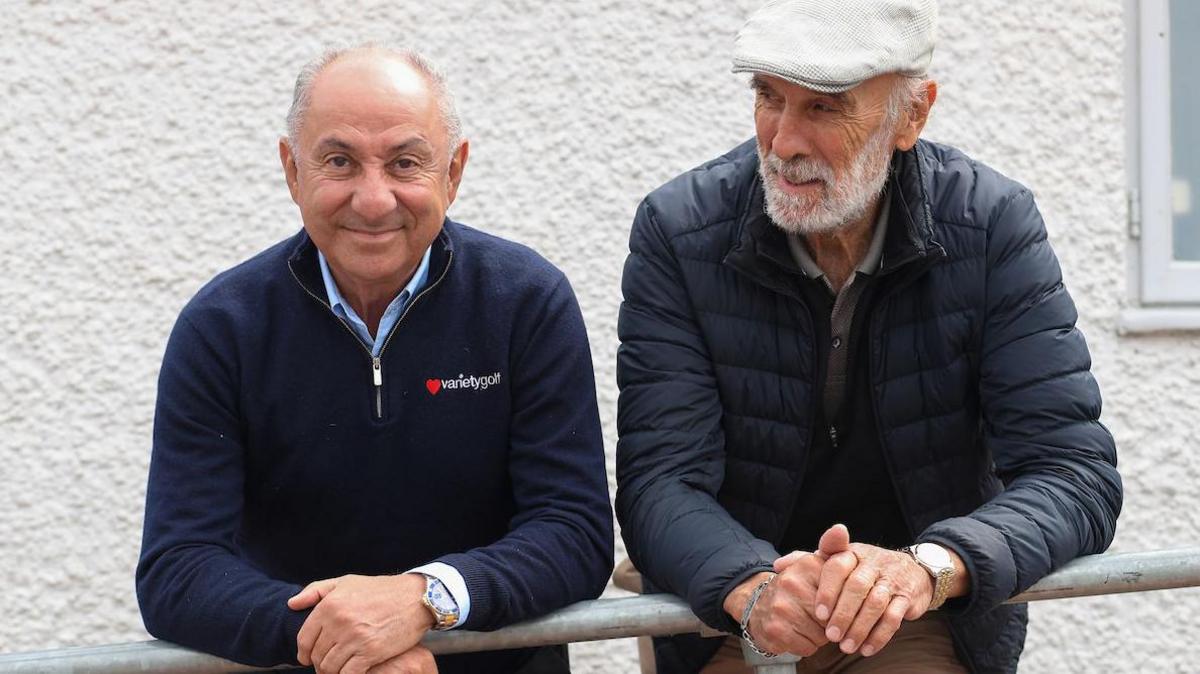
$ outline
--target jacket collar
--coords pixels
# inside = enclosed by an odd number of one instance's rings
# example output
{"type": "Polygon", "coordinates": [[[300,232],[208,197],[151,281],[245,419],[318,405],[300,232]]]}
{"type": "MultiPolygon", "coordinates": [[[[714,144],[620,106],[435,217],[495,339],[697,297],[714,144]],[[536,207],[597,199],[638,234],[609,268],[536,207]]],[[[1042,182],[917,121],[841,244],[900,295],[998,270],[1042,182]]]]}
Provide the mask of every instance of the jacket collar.
{"type": "MultiPolygon", "coordinates": [[[[879,274],[885,276],[918,260],[925,260],[931,264],[945,256],[945,250],[934,240],[923,145],[919,142],[912,150],[894,153],[887,194],[891,200],[887,234],[879,274]]],[[[735,243],[725,257],[724,262],[764,286],[794,297],[799,297],[794,278],[802,273],[789,252],[785,233],[771,222],[765,211],[762,181],[757,172],[758,161],[756,155],[748,164],[752,175],[748,185],[749,192],[743,201],[746,205],[739,218],[735,243]]]]}
{"type": "MultiPolygon", "coordinates": [[[[306,291],[328,307],[328,297],[319,263],[318,250],[304,229],[293,237],[294,244],[287,263],[295,279],[306,291]]],[[[454,248],[453,222],[446,218],[438,235],[431,245],[428,278],[437,279],[441,277],[447,266],[454,248]]]]}

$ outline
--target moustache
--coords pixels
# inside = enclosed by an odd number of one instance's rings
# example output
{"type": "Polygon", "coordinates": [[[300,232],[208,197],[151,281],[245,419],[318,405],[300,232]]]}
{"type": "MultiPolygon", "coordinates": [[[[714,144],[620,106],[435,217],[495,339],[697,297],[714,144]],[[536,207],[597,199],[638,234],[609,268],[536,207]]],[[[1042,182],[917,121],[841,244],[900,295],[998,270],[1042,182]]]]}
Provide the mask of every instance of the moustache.
{"type": "Polygon", "coordinates": [[[802,183],[817,180],[821,181],[828,185],[834,183],[835,177],[832,167],[821,161],[810,158],[797,158],[785,161],[772,152],[765,155],[762,160],[768,174],[779,176],[792,183],[802,183]]]}

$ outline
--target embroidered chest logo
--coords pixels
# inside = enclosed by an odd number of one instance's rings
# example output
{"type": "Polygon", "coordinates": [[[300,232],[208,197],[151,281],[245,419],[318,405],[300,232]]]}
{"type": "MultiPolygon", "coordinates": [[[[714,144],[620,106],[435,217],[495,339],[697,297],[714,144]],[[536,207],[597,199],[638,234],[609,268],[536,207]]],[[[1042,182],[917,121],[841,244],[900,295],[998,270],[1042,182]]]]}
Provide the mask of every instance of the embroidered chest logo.
{"type": "Polygon", "coordinates": [[[484,375],[472,375],[460,374],[455,378],[444,379],[430,378],[426,380],[425,386],[430,395],[437,395],[444,390],[465,390],[482,391],[499,384],[503,376],[499,371],[484,375]]]}

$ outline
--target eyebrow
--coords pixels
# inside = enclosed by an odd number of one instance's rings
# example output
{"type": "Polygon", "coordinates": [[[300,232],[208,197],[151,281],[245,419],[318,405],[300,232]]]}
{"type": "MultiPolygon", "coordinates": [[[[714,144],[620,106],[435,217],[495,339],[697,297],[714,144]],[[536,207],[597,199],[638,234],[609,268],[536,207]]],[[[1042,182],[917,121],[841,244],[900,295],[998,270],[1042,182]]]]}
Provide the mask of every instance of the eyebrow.
{"type": "MultiPolygon", "coordinates": [[[[332,150],[353,153],[357,150],[352,144],[338,137],[334,136],[323,139],[316,145],[315,152],[319,154],[332,150]]],[[[392,146],[387,151],[387,155],[394,155],[409,150],[420,150],[428,153],[432,153],[432,148],[428,142],[422,138],[414,137],[392,146]]]]}
{"type": "MultiPolygon", "coordinates": [[[[816,96],[829,98],[852,109],[856,106],[856,102],[853,96],[847,91],[832,93],[828,93],[811,90],[816,96]]],[[[751,77],[749,84],[751,88],[757,92],[762,91],[771,91],[774,89],[767,80],[760,75],[756,74],[751,77]]]]}

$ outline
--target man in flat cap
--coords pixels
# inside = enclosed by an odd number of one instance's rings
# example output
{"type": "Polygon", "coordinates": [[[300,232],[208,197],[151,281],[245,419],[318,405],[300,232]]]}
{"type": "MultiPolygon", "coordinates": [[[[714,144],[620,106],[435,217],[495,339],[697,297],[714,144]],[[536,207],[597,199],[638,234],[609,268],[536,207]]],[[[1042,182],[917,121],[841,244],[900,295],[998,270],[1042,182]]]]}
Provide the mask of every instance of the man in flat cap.
{"type": "MultiPolygon", "coordinates": [[[[1025,640],[1026,608],[1001,603],[1078,554],[1097,553],[1109,546],[1122,499],[1113,438],[1099,421],[1101,401],[1074,309],[1030,191],[955,149],[918,139],[938,93],[935,83],[925,77],[934,46],[934,0],[773,0],[754,14],[736,38],[733,71],[748,73],[754,91],[756,138],[654,190],[639,206],[624,273],[620,318],[617,512],[632,560],[649,588],[679,594],[708,625],[742,638],[758,652],[804,655],[804,671],[1013,672],[1025,640]]],[[[746,672],[737,638],[661,640],[655,645],[659,672],[746,672]]]]}
{"type": "Polygon", "coordinates": [[[570,285],[561,272],[530,249],[447,219],[464,172],[469,150],[446,80],[425,58],[413,51],[367,46],[327,52],[301,70],[279,151],[286,184],[304,222],[302,231],[215,278],[186,305],[174,327],[161,368],[137,592],[146,627],[154,636],[245,663],[311,665],[321,674],[566,673],[570,667],[562,646],[434,657],[419,644],[429,629],[490,630],[599,595],[612,568],[612,522],[590,353],[583,321],[570,285]]]}

